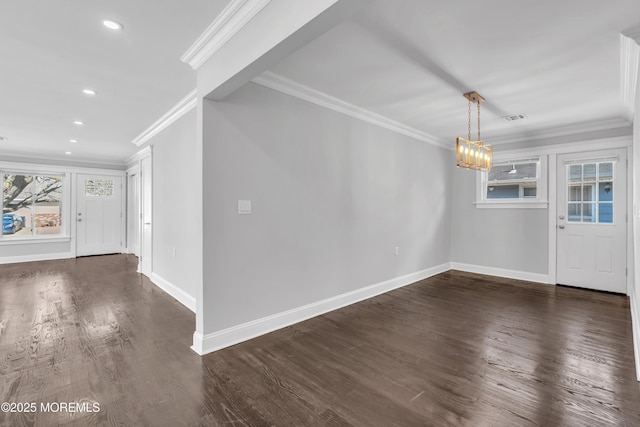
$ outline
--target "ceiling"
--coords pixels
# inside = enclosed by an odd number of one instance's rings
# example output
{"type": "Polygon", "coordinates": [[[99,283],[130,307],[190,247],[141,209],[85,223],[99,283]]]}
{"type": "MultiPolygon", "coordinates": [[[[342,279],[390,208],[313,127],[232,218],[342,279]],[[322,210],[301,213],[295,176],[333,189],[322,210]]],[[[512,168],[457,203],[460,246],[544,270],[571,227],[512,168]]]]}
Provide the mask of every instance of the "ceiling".
{"type": "Polygon", "coordinates": [[[176,0],[134,1],[126,0],[92,1],[82,0],[23,0],[2,2],[0,12],[0,135],[9,139],[0,142],[0,159],[8,154],[54,159],[79,160],[121,164],[139,148],[130,142],[195,87],[196,75],[190,66],[180,61],[181,56],[227,4],[226,0],[191,0],[187,2],[176,0]],[[104,18],[120,22],[125,28],[119,32],[110,31],[102,25],[104,18]],[[86,96],[82,92],[86,88],[97,90],[97,96],[86,96]],[[83,126],[73,125],[75,120],[85,121],[83,126]]]}
{"type": "MultiPolygon", "coordinates": [[[[467,133],[467,100],[461,95],[474,89],[487,99],[481,106],[482,136],[487,143],[510,142],[530,138],[553,131],[623,127],[630,131],[629,124],[622,119],[620,87],[620,32],[640,25],[640,0],[572,0],[504,1],[396,0],[392,2],[381,0],[375,2],[362,13],[340,24],[272,68],[272,72],[424,132],[442,141],[451,142],[467,133]],[[524,113],[527,117],[523,120],[507,122],[500,117],[524,113]]],[[[475,106],[472,112],[472,137],[475,138],[475,106]]]]}
{"type": "MultiPolygon", "coordinates": [[[[474,89],[488,100],[482,104],[482,138],[489,143],[523,140],[551,130],[614,128],[630,128],[622,118],[620,87],[620,32],[640,25],[640,0],[554,0],[522,1],[378,0],[357,15],[346,20],[270,69],[275,73],[448,142],[467,133],[467,102],[461,94],[474,89]],[[502,116],[526,113],[524,121],[504,122],[502,116]]],[[[0,9],[0,137],[0,159],[6,155],[119,164],[139,149],[131,142],[195,87],[196,73],[179,58],[225,7],[229,0],[149,1],[23,0],[3,3],[0,9]],[[124,24],[124,31],[114,32],[102,27],[102,20],[109,18],[124,24]],[[84,87],[98,91],[96,97],[82,94],[84,87]],[[75,119],[86,122],[81,126],[72,124],[75,119]]]]}

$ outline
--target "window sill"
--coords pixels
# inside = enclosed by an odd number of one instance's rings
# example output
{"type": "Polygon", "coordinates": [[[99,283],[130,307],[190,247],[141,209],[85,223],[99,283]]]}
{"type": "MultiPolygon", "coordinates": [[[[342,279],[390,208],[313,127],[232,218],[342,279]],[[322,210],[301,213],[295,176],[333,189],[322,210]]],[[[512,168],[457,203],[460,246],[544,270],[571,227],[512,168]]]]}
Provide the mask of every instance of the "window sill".
{"type": "Polygon", "coordinates": [[[544,209],[548,208],[549,202],[545,201],[513,201],[488,201],[478,202],[474,203],[476,208],[483,209],[544,209]]]}
{"type": "Polygon", "coordinates": [[[10,237],[0,238],[0,246],[18,245],[29,244],[54,243],[59,243],[70,242],[71,238],[69,236],[65,236],[45,237],[37,236],[35,237],[24,237],[12,238],[10,237]]]}

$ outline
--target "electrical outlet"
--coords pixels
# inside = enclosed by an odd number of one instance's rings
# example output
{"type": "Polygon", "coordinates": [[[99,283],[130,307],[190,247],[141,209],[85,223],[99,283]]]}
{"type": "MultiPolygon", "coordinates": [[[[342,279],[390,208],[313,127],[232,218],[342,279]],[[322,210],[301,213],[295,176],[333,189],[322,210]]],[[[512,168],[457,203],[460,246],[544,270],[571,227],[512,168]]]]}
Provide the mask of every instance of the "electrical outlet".
{"type": "Polygon", "coordinates": [[[400,250],[399,246],[396,246],[395,249],[395,255],[398,256],[400,251],[400,250]]]}

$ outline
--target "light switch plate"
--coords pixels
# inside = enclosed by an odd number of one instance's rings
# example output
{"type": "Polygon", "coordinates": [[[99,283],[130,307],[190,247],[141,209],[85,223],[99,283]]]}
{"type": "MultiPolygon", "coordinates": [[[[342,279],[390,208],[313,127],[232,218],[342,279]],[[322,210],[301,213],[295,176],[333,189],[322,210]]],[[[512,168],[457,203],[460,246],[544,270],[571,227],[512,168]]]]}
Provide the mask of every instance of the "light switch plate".
{"type": "Polygon", "coordinates": [[[238,200],[238,214],[241,215],[248,215],[252,213],[251,202],[251,200],[238,200]]]}

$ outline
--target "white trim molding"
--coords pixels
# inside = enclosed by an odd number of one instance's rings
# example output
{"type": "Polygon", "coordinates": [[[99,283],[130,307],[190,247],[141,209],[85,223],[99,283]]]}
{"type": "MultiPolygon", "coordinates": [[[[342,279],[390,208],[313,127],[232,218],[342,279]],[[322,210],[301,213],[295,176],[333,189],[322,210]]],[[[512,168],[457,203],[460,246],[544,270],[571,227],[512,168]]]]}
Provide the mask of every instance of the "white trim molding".
{"type": "Polygon", "coordinates": [[[196,302],[195,298],[187,293],[179,287],[170,282],[154,272],[152,272],[150,278],[150,279],[155,285],[175,299],[182,304],[191,311],[195,313],[196,309],[196,302]]]}
{"type": "Polygon", "coordinates": [[[637,318],[637,302],[635,292],[630,292],[630,304],[632,323],[632,329],[633,343],[635,363],[636,373],[636,378],[639,382],[640,380],[640,319],[637,318]]]}
{"type": "Polygon", "coordinates": [[[523,134],[511,134],[500,136],[495,136],[490,139],[493,146],[499,146],[499,145],[537,140],[551,140],[555,138],[580,134],[585,134],[593,132],[622,129],[631,135],[630,128],[630,122],[622,118],[612,118],[608,119],[598,120],[572,124],[553,128],[530,132],[523,134]]]}
{"type": "Polygon", "coordinates": [[[37,164],[53,164],[57,167],[90,169],[97,168],[105,170],[113,170],[117,171],[125,169],[125,165],[121,160],[117,161],[75,158],[71,160],[69,157],[63,158],[55,154],[46,155],[41,153],[23,152],[12,152],[4,150],[0,156],[0,162],[6,163],[37,164]]]}
{"type": "Polygon", "coordinates": [[[633,123],[635,107],[635,99],[640,57],[640,27],[636,27],[625,31],[620,34],[621,80],[621,95],[622,115],[628,122],[633,123]]]}
{"type": "Polygon", "coordinates": [[[497,200],[493,199],[490,201],[480,201],[473,204],[479,209],[544,209],[548,208],[549,202],[547,201],[532,201],[516,199],[518,201],[502,200],[497,200]]]}
{"type": "Polygon", "coordinates": [[[204,335],[194,332],[192,350],[201,355],[207,354],[271,332],[320,315],[405,286],[449,270],[449,263],[436,266],[375,284],[299,307],[208,334],[204,335]]]}
{"type": "Polygon", "coordinates": [[[168,111],[155,122],[145,130],[131,142],[137,146],[140,146],[169,126],[191,110],[197,106],[197,90],[194,89],[183,98],[168,111]]]}
{"type": "Polygon", "coordinates": [[[246,25],[271,1],[269,0],[232,0],[199,37],[189,49],[184,53],[180,59],[191,66],[194,70],[198,70],[201,66],[226,44],[231,38],[246,25]]]}
{"type": "Polygon", "coordinates": [[[557,229],[556,225],[557,223],[557,154],[549,154],[548,159],[549,180],[548,181],[548,195],[549,199],[548,220],[549,227],[548,228],[548,267],[549,283],[557,283],[557,229]]]}
{"type": "MultiPolygon", "coordinates": [[[[48,253],[32,255],[17,256],[5,257],[0,257],[0,264],[7,264],[27,262],[56,260],[76,258],[74,252],[65,252],[63,253],[48,253]]],[[[41,244],[42,242],[37,243],[41,244]]]]}
{"type": "Polygon", "coordinates": [[[575,142],[559,144],[554,144],[537,146],[519,149],[504,150],[494,155],[494,162],[497,161],[545,155],[558,154],[576,153],[605,150],[617,148],[624,148],[632,146],[632,135],[622,136],[598,139],[584,142],[575,142]]]}
{"type": "Polygon", "coordinates": [[[513,279],[546,284],[551,284],[549,280],[549,275],[545,274],[521,271],[491,267],[455,262],[451,262],[451,269],[472,273],[494,276],[513,279]]]}
{"type": "Polygon", "coordinates": [[[126,160],[127,169],[126,172],[128,173],[131,169],[135,168],[139,168],[139,160],[144,157],[151,155],[151,147],[147,146],[142,149],[131,156],[126,160]]]}
{"type": "Polygon", "coordinates": [[[327,94],[277,74],[269,71],[266,71],[250,80],[254,83],[303,100],[322,107],[368,122],[381,127],[439,147],[451,150],[455,149],[455,145],[446,142],[433,136],[404,124],[327,94]]]}

